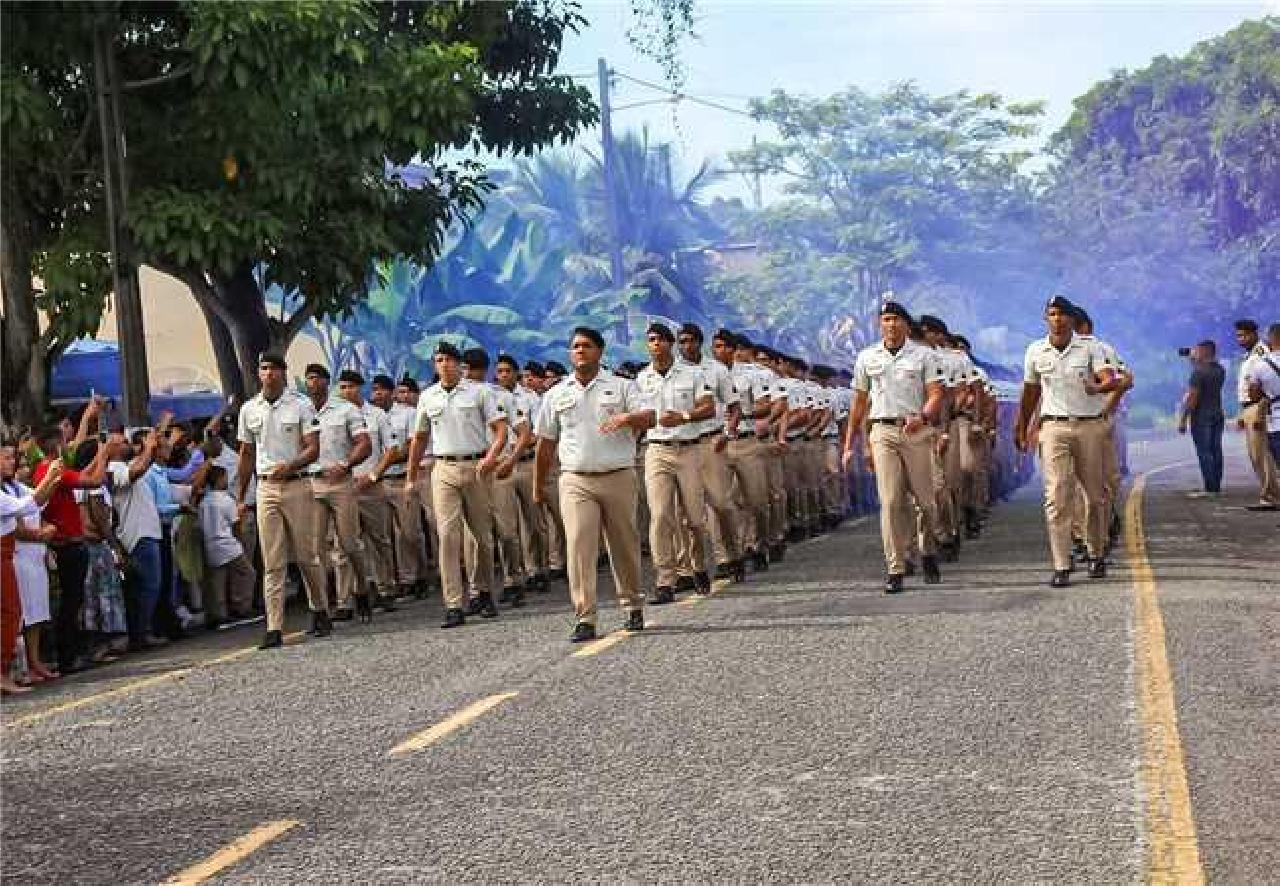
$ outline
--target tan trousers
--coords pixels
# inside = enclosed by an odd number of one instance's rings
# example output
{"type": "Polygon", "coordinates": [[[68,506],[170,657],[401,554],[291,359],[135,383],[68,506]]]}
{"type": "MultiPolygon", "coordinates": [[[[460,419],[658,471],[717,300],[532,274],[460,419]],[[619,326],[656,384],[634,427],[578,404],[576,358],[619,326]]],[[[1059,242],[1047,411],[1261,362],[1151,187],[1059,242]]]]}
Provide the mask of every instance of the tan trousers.
{"type": "Polygon", "coordinates": [[[477,542],[476,569],[491,594],[494,590],[493,549],[492,477],[478,477],[476,470],[477,461],[451,462],[436,460],[431,473],[431,491],[438,536],[438,555],[443,597],[447,609],[463,608],[465,595],[461,562],[465,530],[469,531],[477,542]]]}
{"type": "Polygon", "coordinates": [[[786,492],[787,528],[808,527],[808,496],[805,481],[808,461],[807,442],[799,437],[788,441],[788,451],[783,455],[782,463],[784,484],[786,492]]]}
{"type": "Polygon", "coordinates": [[[848,485],[841,461],[838,440],[831,438],[825,438],[820,441],[821,467],[821,487],[823,508],[830,517],[841,518],[848,512],[848,485]]]}
{"type": "MultiPolygon", "coordinates": [[[[726,449],[720,453],[715,452],[713,439],[701,444],[703,465],[704,494],[706,503],[706,525],[709,530],[717,565],[723,565],[739,559],[742,550],[738,526],[738,509],[733,497],[733,477],[726,449]]],[[[681,545],[681,573],[693,570],[690,574],[705,570],[707,561],[704,540],[708,533],[694,533],[686,526],[681,545]]]]}
{"type": "Polygon", "coordinates": [[[960,535],[962,523],[962,498],[961,493],[963,485],[961,429],[961,420],[953,417],[946,428],[949,438],[949,444],[942,458],[943,478],[944,485],[940,507],[940,517],[944,538],[960,535]]]}
{"type": "Polygon", "coordinates": [[[402,475],[384,477],[382,481],[392,511],[393,523],[391,529],[394,545],[397,584],[412,585],[425,578],[427,574],[423,541],[423,527],[422,508],[418,499],[405,496],[406,478],[402,475]]]}
{"type": "MultiPolygon", "coordinates": [[[[518,523],[518,506],[516,494],[516,474],[514,470],[507,478],[492,478],[492,489],[493,526],[496,533],[496,553],[500,556],[504,585],[510,587],[519,584],[524,571],[518,523]]],[[[464,559],[471,596],[475,596],[484,591],[491,581],[479,571],[477,560],[479,552],[478,542],[471,533],[467,533],[464,549],[464,559]]]]}
{"type": "Polygon", "coordinates": [[[558,466],[548,472],[544,494],[545,506],[543,517],[546,528],[547,548],[547,563],[550,570],[566,569],[565,534],[558,490],[561,472],[558,466]]]}
{"type": "Polygon", "coordinates": [[[317,536],[315,532],[315,515],[316,505],[310,481],[300,478],[277,482],[260,478],[257,498],[258,536],[264,568],[264,598],[268,631],[284,630],[285,580],[290,549],[301,570],[311,611],[328,612],[325,573],[319,558],[323,535],[317,536]]]}
{"type": "Polygon", "coordinates": [[[776,444],[769,442],[759,442],[761,457],[764,464],[769,498],[769,522],[768,543],[778,545],[785,543],[787,534],[787,520],[788,504],[786,480],[784,466],[785,456],[776,450],[776,444]]]}
{"type": "MultiPolygon", "coordinates": [[[[736,523],[740,551],[756,552],[765,548],[769,542],[769,496],[766,461],[761,445],[753,436],[730,441],[725,452],[726,462],[732,485],[732,500],[738,509],[736,523]]],[[[717,562],[728,562],[730,546],[724,542],[719,524],[712,522],[712,534],[717,562]]]]}
{"type": "Polygon", "coordinates": [[[1241,410],[1240,416],[1245,422],[1244,432],[1247,452],[1254,471],[1259,481],[1261,503],[1280,506],[1280,469],[1270,451],[1266,426],[1264,404],[1256,404],[1241,410]],[[1259,421],[1264,426],[1260,429],[1254,427],[1259,421]]]}
{"type": "Polygon", "coordinates": [[[651,515],[649,536],[657,587],[673,587],[676,581],[678,564],[677,533],[681,531],[681,517],[688,525],[690,531],[699,535],[705,532],[704,514],[705,500],[702,472],[702,445],[678,446],[649,442],[645,457],[645,487],[651,515]]]}
{"type": "Polygon", "coordinates": [[[368,572],[360,521],[360,506],[353,482],[349,476],[334,483],[318,477],[311,479],[315,502],[313,532],[317,540],[329,539],[331,531],[337,542],[334,561],[337,584],[337,609],[351,609],[352,595],[360,593],[368,572]]]}
{"type": "Polygon", "coordinates": [[[909,436],[902,427],[881,423],[871,425],[869,443],[874,461],[877,490],[880,501],[880,519],[883,544],[888,573],[899,575],[905,573],[906,562],[911,546],[910,537],[918,530],[918,545],[925,557],[936,554],[938,517],[934,481],[936,459],[933,446],[936,435],[923,430],[909,436]]]}
{"type": "Polygon", "coordinates": [[[378,482],[366,490],[355,492],[363,547],[365,552],[366,573],[357,574],[351,560],[345,555],[337,557],[335,564],[335,576],[340,600],[350,601],[353,594],[360,591],[371,574],[381,594],[390,595],[395,583],[394,549],[392,542],[392,508],[385,488],[378,482]]]}
{"type": "Polygon", "coordinates": [[[203,603],[209,617],[221,622],[229,617],[246,617],[252,613],[254,587],[257,577],[254,568],[243,554],[225,564],[207,568],[204,579],[203,603]]]}
{"type": "Polygon", "coordinates": [[[515,491],[522,552],[522,559],[528,578],[544,574],[548,567],[547,515],[543,507],[534,501],[533,459],[526,459],[517,466],[515,472],[515,491]]]}
{"type": "Polygon", "coordinates": [[[639,538],[635,521],[638,484],[635,471],[629,467],[608,473],[594,474],[562,473],[559,486],[560,510],[564,517],[569,588],[578,621],[595,625],[597,617],[597,561],[602,531],[610,560],[615,587],[620,606],[627,611],[637,611],[643,608],[639,538]]]}
{"type": "Polygon", "coordinates": [[[976,508],[978,497],[976,486],[980,456],[981,428],[968,417],[958,417],[955,424],[956,441],[958,445],[958,464],[960,483],[957,495],[961,516],[966,510],[976,508]]]}
{"type": "Polygon", "coordinates": [[[438,545],[438,524],[433,500],[432,483],[435,460],[423,466],[424,473],[420,474],[415,489],[420,506],[419,512],[423,521],[424,531],[432,541],[430,552],[424,555],[423,565],[427,574],[438,571],[439,550],[438,545]]]}
{"type": "Polygon", "coordinates": [[[1045,500],[1044,505],[1054,570],[1065,570],[1071,567],[1071,525],[1076,482],[1083,486],[1085,498],[1085,539],[1090,557],[1101,557],[1105,550],[1107,522],[1106,501],[1105,448],[1108,444],[1108,433],[1105,423],[1099,420],[1045,421],[1040,428],[1039,445],[1045,484],[1045,500]]]}

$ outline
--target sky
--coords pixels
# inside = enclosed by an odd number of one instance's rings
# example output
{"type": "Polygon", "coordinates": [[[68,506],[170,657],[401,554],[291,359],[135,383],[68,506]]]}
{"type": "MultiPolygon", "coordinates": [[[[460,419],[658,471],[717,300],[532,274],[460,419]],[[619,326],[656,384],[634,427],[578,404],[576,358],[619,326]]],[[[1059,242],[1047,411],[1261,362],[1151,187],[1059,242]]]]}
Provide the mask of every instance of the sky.
{"type": "MultiPolygon", "coordinates": [[[[745,110],[749,98],[777,90],[822,97],[851,85],[873,92],[899,81],[914,80],[929,92],[995,91],[1012,101],[1046,100],[1045,138],[1069,119],[1073,99],[1116,70],[1142,68],[1158,55],[1184,55],[1195,43],[1228,31],[1246,19],[1280,13],[1280,0],[1222,0],[1218,2],[1066,2],[867,2],[859,0],[696,0],[695,34],[682,49],[688,73],[683,92],[730,108],[745,110]]],[[[664,98],[663,94],[617,77],[613,95],[615,131],[647,126],[653,139],[672,143],[678,172],[690,172],[706,157],[724,164],[726,151],[749,145],[753,134],[768,139],[771,129],[739,114],[686,101],[627,108],[629,104],[664,98]]],[[[631,48],[626,33],[633,20],[628,0],[583,0],[583,11],[590,26],[565,41],[561,71],[580,76],[596,92],[597,59],[603,57],[616,72],[666,86],[660,67],[631,48]]],[[[748,186],[733,175],[715,189],[720,195],[749,197],[748,186]]],[[[582,144],[599,143],[595,132],[582,136],[582,144]]],[[[769,187],[764,199],[777,196],[777,187],[769,187]]]]}

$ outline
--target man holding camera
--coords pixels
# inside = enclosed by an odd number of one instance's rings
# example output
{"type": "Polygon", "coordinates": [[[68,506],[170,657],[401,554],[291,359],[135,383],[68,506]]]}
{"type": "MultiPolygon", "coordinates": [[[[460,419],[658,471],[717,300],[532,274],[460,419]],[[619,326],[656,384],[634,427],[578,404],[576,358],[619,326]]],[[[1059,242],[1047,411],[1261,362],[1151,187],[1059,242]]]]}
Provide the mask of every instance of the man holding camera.
{"type": "Polygon", "coordinates": [[[1178,432],[1185,435],[1189,427],[1198,458],[1204,486],[1203,493],[1193,493],[1192,497],[1220,496],[1224,465],[1222,442],[1225,420],[1222,402],[1222,391],[1225,380],[1225,370],[1217,359],[1215,342],[1206,339],[1193,348],[1180,350],[1180,354],[1189,357],[1193,366],[1182,402],[1178,422],[1178,432]]]}

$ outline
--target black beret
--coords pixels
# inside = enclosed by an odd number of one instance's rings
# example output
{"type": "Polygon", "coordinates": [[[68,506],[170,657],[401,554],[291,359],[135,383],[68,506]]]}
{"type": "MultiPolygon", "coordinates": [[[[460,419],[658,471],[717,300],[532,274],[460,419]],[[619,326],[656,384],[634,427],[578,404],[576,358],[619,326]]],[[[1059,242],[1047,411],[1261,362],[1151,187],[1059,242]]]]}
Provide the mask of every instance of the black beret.
{"type": "Polygon", "coordinates": [[[504,353],[500,353],[496,359],[495,364],[499,366],[505,364],[511,366],[514,370],[519,370],[519,365],[515,358],[512,355],[504,353]]]}
{"type": "Polygon", "coordinates": [[[344,369],[339,373],[338,380],[341,383],[349,383],[363,386],[365,382],[364,377],[358,371],[351,369],[344,369]]]}
{"type": "Polygon", "coordinates": [[[406,374],[399,382],[398,385],[404,387],[414,393],[418,393],[420,389],[418,382],[412,377],[406,374]]]}
{"type": "Polygon", "coordinates": [[[564,365],[556,361],[548,361],[545,368],[546,372],[553,373],[562,376],[567,375],[568,372],[564,365]]]}
{"type": "Polygon", "coordinates": [[[570,339],[581,336],[591,341],[593,345],[601,349],[605,348],[605,341],[603,335],[597,330],[591,327],[583,326],[578,326],[573,329],[570,339]]]}
{"type": "Polygon", "coordinates": [[[323,378],[327,381],[331,380],[331,375],[328,369],[320,364],[312,363],[307,365],[304,371],[304,377],[308,377],[313,375],[317,375],[323,378]]]}
{"type": "Polygon", "coordinates": [[[666,324],[659,322],[653,322],[647,329],[646,335],[655,335],[667,341],[671,342],[675,342],[675,337],[671,330],[666,324]]]}
{"type": "Polygon", "coordinates": [[[523,368],[524,371],[531,372],[537,375],[542,375],[545,370],[544,366],[540,363],[536,361],[531,360],[526,362],[523,368]]]}
{"type": "Polygon", "coordinates": [[[956,335],[954,339],[957,346],[962,348],[967,351],[971,350],[971,345],[968,339],[961,335],[956,335]]]}
{"type": "Polygon", "coordinates": [[[373,388],[377,388],[389,390],[393,390],[396,386],[394,381],[389,375],[383,374],[376,374],[373,378],[371,383],[373,388]]]}
{"type": "Polygon", "coordinates": [[[462,354],[455,345],[447,341],[441,340],[437,345],[435,352],[436,355],[442,355],[457,360],[462,360],[462,354]]]}
{"type": "Polygon", "coordinates": [[[922,314],[919,319],[919,323],[922,328],[926,330],[932,330],[940,332],[944,334],[948,334],[948,329],[944,321],[934,315],[922,314]]]}
{"type": "Polygon", "coordinates": [[[469,348],[462,352],[462,362],[470,368],[477,369],[487,369],[490,364],[489,356],[485,350],[481,348],[469,348]]]}
{"type": "Polygon", "coordinates": [[[259,359],[259,367],[267,366],[284,370],[287,369],[287,364],[283,356],[275,353],[264,352],[259,359]]]}
{"type": "Polygon", "coordinates": [[[1073,317],[1076,324],[1081,324],[1093,326],[1092,319],[1085,309],[1079,306],[1074,306],[1073,317]]]}
{"type": "Polygon", "coordinates": [[[905,307],[898,302],[891,300],[886,300],[881,304],[880,311],[881,316],[888,314],[897,315],[909,323],[913,322],[910,314],[905,307]]]}
{"type": "Polygon", "coordinates": [[[690,336],[700,343],[704,342],[704,336],[700,327],[695,324],[690,322],[686,322],[679,328],[679,334],[690,336]]]}
{"type": "Polygon", "coordinates": [[[1053,295],[1048,301],[1045,306],[1046,311],[1052,308],[1056,308],[1064,312],[1072,313],[1075,307],[1072,302],[1062,295],[1053,295]]]}

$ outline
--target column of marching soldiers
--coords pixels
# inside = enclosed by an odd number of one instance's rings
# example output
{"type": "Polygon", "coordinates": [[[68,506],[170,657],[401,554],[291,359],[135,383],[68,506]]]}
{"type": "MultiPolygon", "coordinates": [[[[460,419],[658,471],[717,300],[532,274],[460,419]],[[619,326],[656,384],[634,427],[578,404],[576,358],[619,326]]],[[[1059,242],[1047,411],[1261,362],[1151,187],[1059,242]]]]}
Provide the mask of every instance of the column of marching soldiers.
{"type": "MultiPolygon", "coordinates": [[[[608,560],[627,631],[644,629],[644,604],[671,604],[679,593],[710,594],[715,580],[738,582],[783,563],[789,545],[828,532],[850,515],[850,469],[862,458],[875,476],[886,565],[885,593],[900,593],[906,577],[920,571],[926,584],[942,582],[939,562],[957,560],[963,538],[978,539],[988,514],[999,409],[991,378],[969,357],[970,343],[933,315],[916,318],[888,296],[880,311],[881,341],[859,352],[853,371],[813,365],[722,328],[707,343],[699,326],[652,324],[645,333],[650,363],[608,366],[603,335],[585,326],[572,331],[567,367],[553,361],[544,365],[441,343],[432,357],[436,380],[422,391],[414,378],[373,377],[369,401],[360,372],[342,370],[333,397],[329,370],[314,363],[305,369],[306,396],[287,387],[287,365],[280,355],[264,354],[258,365],[262,391],[240,409],[236,495],[241,508],[254,489],[268,626],[261,649],[282,646],[287,566],[298,564],[312,616],[311,634],[327,636],[334,620],[371,620],[375,606],[391,611],[397,599],[428,596],[438,578],[448,629],[524,605],[526,593],[545,593],[555,581],[566,580],[575,610],[573,642],[596,637],[598,573],[608,560]],[[331,605],[324,559],[335,565],[336,605],[331,605]],[[653,586],[642,587],[641,558],[652,556],[653,586]]],[[[1059,296],[1046,307],[1048,335],[1027,348],[1022,401],[1013,434],[1020,449],[1038,445],[1043,462],[1054,587],[1068,585],[1077,555],[1094,578],[1104,577],[1120,477],[1112,440],[1115,410],[1133,378],[1111,348],[1093,337],[1088,315],[1059,296]]]]}

